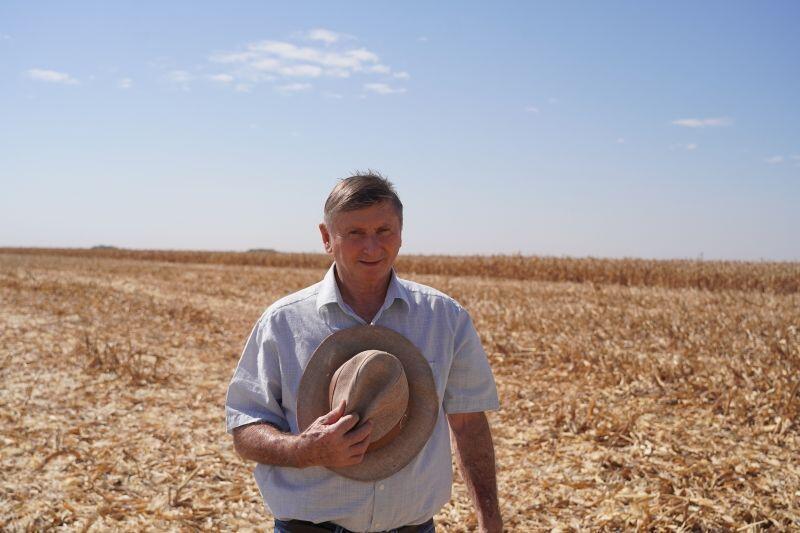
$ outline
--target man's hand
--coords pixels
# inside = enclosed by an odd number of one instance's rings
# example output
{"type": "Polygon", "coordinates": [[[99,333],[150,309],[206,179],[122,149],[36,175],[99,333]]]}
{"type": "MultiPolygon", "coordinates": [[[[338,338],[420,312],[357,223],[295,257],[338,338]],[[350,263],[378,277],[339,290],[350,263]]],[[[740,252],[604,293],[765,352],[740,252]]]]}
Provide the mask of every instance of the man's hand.
{"type": "Polygon", "coordinates": [[[338,406],[328,413],[318,418],[304,431],[298,436],[297,447],[298,458],[297,463],[301,466],[315,466],[340,467],[353,465],[361,463],[368,446],[372,425],[370,421],[355,429],[358,419],[358,414],[344,415],[346,402],[342,401],[338,406]]]}

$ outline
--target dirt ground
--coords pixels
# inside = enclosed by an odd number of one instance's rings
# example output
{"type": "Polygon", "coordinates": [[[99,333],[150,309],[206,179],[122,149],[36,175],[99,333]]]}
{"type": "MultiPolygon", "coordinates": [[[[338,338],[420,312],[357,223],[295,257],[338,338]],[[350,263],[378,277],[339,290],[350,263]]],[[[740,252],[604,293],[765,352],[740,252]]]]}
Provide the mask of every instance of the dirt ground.
{"type": "MultiPolygon", "coordinates": [[[[508,531],[571,530],[800,530],[800,295],[751,291],[645,288],[452,276],[407,276],[451,294],[470,311],[491,361],[501,398],[501,411],[490,414],[496,449],[501,506],[508,531]]],[[[235,454],[224,427],[224,394],[245,339],[258,316],[274,299],[320,280],[324,270],[126,260],[0,253],[0,530],[267,530],[272,526],[247,463],[235,454]]],[[[455,483],[452,501],[435,517],[440,531],[470,531],[477,525],[462,484],[455,483]]]]}

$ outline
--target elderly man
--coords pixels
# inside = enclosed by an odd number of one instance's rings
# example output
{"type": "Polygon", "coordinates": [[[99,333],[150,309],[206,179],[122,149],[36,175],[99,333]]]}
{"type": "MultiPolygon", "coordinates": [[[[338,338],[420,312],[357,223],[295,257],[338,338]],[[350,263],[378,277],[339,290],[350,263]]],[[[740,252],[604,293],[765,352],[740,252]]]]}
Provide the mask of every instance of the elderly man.
{"type": "Polygon", "coordinates": [[[335,261],[321,282],[277,301],[266,310],[253,329],[229,387],[226,404],[227,429],[240,456],[258,463],[254,474],[266,507],[275,517],[275,532],[312,531],[434,531],[432,516],[451,498],[451,434],[459,467],[475,508],[480,529],[486,532],[503,530],[497,498],[493,443],[485,411],[499,408],[496,389],[487,358],[467,312],[455,300],[432,288],[398,278],[392,268],[400,248],[403,218],[402,205],[391,183],[380,175],[369,173],[352,176],[339,182],[327,198],[320,230],[324,248],[335,261]],[[371,420],[359,422],[359,414],[347,412],[345,402],[332,406],[305,428],[298,426],[298,398],[309,391],[299,390],[303,373],[315,351],[331,333],[366,326],[387,328],[403,336],[423,355],[435,383],[434,422],[417,455],[385,479],[363,481],[340,475],[341,469],[356,468],[370,452],[371,420]]]}

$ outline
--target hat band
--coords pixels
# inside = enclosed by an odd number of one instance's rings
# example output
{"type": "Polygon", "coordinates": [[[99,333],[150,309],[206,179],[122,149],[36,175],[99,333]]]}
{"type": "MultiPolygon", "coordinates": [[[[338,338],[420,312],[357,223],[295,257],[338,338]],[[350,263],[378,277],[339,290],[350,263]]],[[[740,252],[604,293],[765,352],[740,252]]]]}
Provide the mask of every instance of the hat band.
{"type": "Polygon", "coordinates": [[[367,452],[371,452],[382,448],[390,443],[399,435],[408,419],[409,413],[408,405],[406,410],[397,423],[384,436],[368,445],[367,452]]]}

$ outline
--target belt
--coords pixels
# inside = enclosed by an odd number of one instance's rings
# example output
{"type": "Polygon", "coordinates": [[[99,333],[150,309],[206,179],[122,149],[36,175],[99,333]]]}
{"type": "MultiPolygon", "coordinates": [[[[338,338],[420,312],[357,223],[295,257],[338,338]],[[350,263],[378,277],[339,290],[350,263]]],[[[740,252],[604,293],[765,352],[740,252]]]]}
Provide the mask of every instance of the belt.
{"type": "MultiPolygon", "coordinates": [[[[340,531],[343,533],[354,533],[349,530],[343,528],[331,522],[325,522],[317,524],[310,521],[294,520],[282,521],[276,520],[284,531],[291,533],[313,533],[333,531],[340,531]]],[[[408,525],[397,528],[390,531],[397,531],[397,533],[415,533],[425,531],[434,523],[432,518],[424,523],[415,525],[408,525]]]]}

